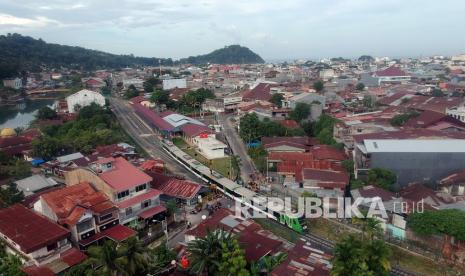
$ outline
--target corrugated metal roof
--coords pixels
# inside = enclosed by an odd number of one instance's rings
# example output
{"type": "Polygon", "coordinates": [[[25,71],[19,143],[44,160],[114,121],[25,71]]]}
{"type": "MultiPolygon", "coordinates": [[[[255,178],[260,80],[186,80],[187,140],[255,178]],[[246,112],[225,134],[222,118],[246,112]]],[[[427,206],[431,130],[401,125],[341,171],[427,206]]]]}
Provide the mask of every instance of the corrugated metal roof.
{"type": "Polygon", "coordinates": [[[437,140],[405,139],[401,140],[395,139],[387,139],[373,140],[367,139],[363,142],[368,153],[381,152],[446,152],[450,152],[465,153],[465,140],[459,139],[445,139],[437,140]]]}

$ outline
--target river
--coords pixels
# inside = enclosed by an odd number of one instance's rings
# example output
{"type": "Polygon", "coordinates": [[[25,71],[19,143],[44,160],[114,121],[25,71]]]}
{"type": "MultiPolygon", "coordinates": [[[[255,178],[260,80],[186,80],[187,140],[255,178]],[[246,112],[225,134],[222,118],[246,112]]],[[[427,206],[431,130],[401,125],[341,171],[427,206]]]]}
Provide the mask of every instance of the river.
{"type": "Polygon", "coordinates": [[[24,102],[19,104],[15,107],[9,108],[4,107],[0,107],[0,129],[5,128],[16,128],[18,127],[27,128],[34,119],[36,114],[40,108],[47,106],[52,107],[56,102],[56,100],[28,100],[24,102]]]}

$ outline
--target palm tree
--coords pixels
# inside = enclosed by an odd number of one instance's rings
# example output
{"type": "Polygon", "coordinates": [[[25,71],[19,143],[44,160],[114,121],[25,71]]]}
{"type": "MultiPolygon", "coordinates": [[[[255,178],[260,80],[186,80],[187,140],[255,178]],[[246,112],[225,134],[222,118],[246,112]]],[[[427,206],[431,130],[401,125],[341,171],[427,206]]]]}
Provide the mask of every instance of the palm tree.
{"type": "Polygon", "coordinates": [[[5,275],[18,276],[23,275],[25,274],[21,271],[22,263],[21,259],[17,256],[8,254],[9,255],[5,255],[0,258],[0,275],[5,275]]]}
{"type": "Polygon", "coordinates": [[[368,245],[367,245],[365,249],[367,258],[367,264],[370,271],[374,272],[374,275],[389,275],[391,268],[390,264],[391,250],[387,246],[384,241],[380,240],[374,240],[368,245]]]}
{"type": "Polygon", "coordinates": [[[222,230],[211,231],[207,229],[207,233],[205,237],[201,239],[197,239],[193,241],[189,242],[187,249],[189,253],[190,271],[196,274],[214,274],[217,272],[220,265],[219,261],[221,260],[222,250],[221,243],[230,243],[232,238],[231,233],[226,232],[222,230]]]}
{"type": "Polygon", "coordinates": [[[260,260],[259,265],[261,268],[261,270],[262,272],[271,273],[276,267],[287,259],[287,254],[282,252],[274,256],[266,256],[260,260]]]}
{"type": "Polygon", "coordinates": [[[361,218],[357,218],[355,217],[351,219],[353,223],[360,226],[362,236],[361,234],[362,242],[366,237],[371,241],[376,237],[380,236],[382,232],[382,231],[379,220],[373,217],[361,218]]]}
{"type": "Polygon", "coordinates": [[[125,274],[130,275],[138,275],[143,274],[147,267],[148,263],[146,253],[147,251],[141,242],[135,237],[131,237],[123,243],[122,243],[120,248],[118,248],[118,255],[120,256],[121,260],[124,265],[125,274]]]}
{"type": "Polygon", "coordinates": [[[368,269],[365,260],[362,248],[363,244],[361,240],[354,235],[350,235],[337,244],[334,250],[334,257],[332,261],[333,267],[331,271],[331,275],[335,276],[352,275],[367,275],[366,273],[368,269]]]}
{"type": "Polygon", "coordinates": [[[110,241],[106,241],[103,246],[92,246],[87,250],[88,258],[86,261],[93,267],[94,271],[101,275],[110,276],[115,276],[121,274],[124,270],[124,262],[121,257],[118,251],[116,242],[110,241]]]}

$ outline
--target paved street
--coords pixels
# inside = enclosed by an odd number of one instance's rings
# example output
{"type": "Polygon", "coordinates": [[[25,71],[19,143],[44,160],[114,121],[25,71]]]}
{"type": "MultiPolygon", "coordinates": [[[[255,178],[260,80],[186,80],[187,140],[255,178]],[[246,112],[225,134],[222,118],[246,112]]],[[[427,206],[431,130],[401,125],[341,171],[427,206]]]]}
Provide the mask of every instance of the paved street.
{"type": "Polygon", "coordinates": [[[167,169],[170,173],[183,176],[187,179],[199,183],[204,183],[196,176],[170,157],[162,148],[160,141],[156,133],[137,116],[127,101],[116,98],[110,98],[111,106],[118,120],[129,135],[134,139],[136,143],[146,151],[151,157],[161,159],[164,161],[167,169]]]}
{"type": "Polygon", "coordinates": [[[255,167],[250,157],[248,156],[246,147],[240,138],[231,121],[232,115],[224,115],[218,117],[224,129],[224,134],[234,155],[238,155],[241,160],[241,176],[244,182],[247,183],[251,180],[249,175],[255,173],[255,167]]]}

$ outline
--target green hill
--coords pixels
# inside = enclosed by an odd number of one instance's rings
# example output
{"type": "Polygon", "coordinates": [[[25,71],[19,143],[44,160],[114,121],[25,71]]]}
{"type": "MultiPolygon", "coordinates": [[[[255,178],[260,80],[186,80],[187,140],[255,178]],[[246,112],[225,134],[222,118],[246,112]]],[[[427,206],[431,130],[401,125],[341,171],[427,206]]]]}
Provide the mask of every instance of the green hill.
{"type": "Polygon", "coordinates": [[[117,55],[95,50],[92,50],[81,47],[60,45],[46,42],[41,39],[35,39],[28,36],[24,36],[16,34],[0,35],[0,79],[17,75],[23,70],[36,72],[41,70],[42,67],[51,68],[57,68],[64,67],[72,69],[81,69],[88,70],[120,68],[137,65],[148,66],[152,65],[159,66],[159,59],[162,65],[171,65],[181,63],[201,64],[212,63],[226,64],[255,63],[264,63],[263,59],[248,48],[237,45],[233,45],[220,49],[214,51],[209,54],[186,58],[176,62],[171,59],[158,58],[138,57],[131,55],[117,55]]]}
{"type": "Polygon", "coordinates": [[[249,48],[238,45],[231,45],[223,48],[222,49],[218,49],[208,54],[204,55],[193,56],[186,58],[180,60],[181,63],[186,64],[186,63],[193,64],[204,64],[208,63],[223,64],[235,64],[258,63],[264,63],[264,60],[258,55],[249,49],[249,48]]]}
{"type": "Polygon", "coordinates": [[[68,68],[92,70],[103,68],[122,68],[127,66],[140,65],[157,65],[160,59],[163,65],[173,65],[172,59],[165,59],[141,57],[136,57],[132,55],[117,55],[95,50],[91,50],[80,47],[69,46],[47,43],[41,39],[36,39],[18,34],[0,35],[0,78],[12,76],[23,70],[35,71],[39,71],[42,66],[50,68],[57,68],[64,67],[68,68]]]}

